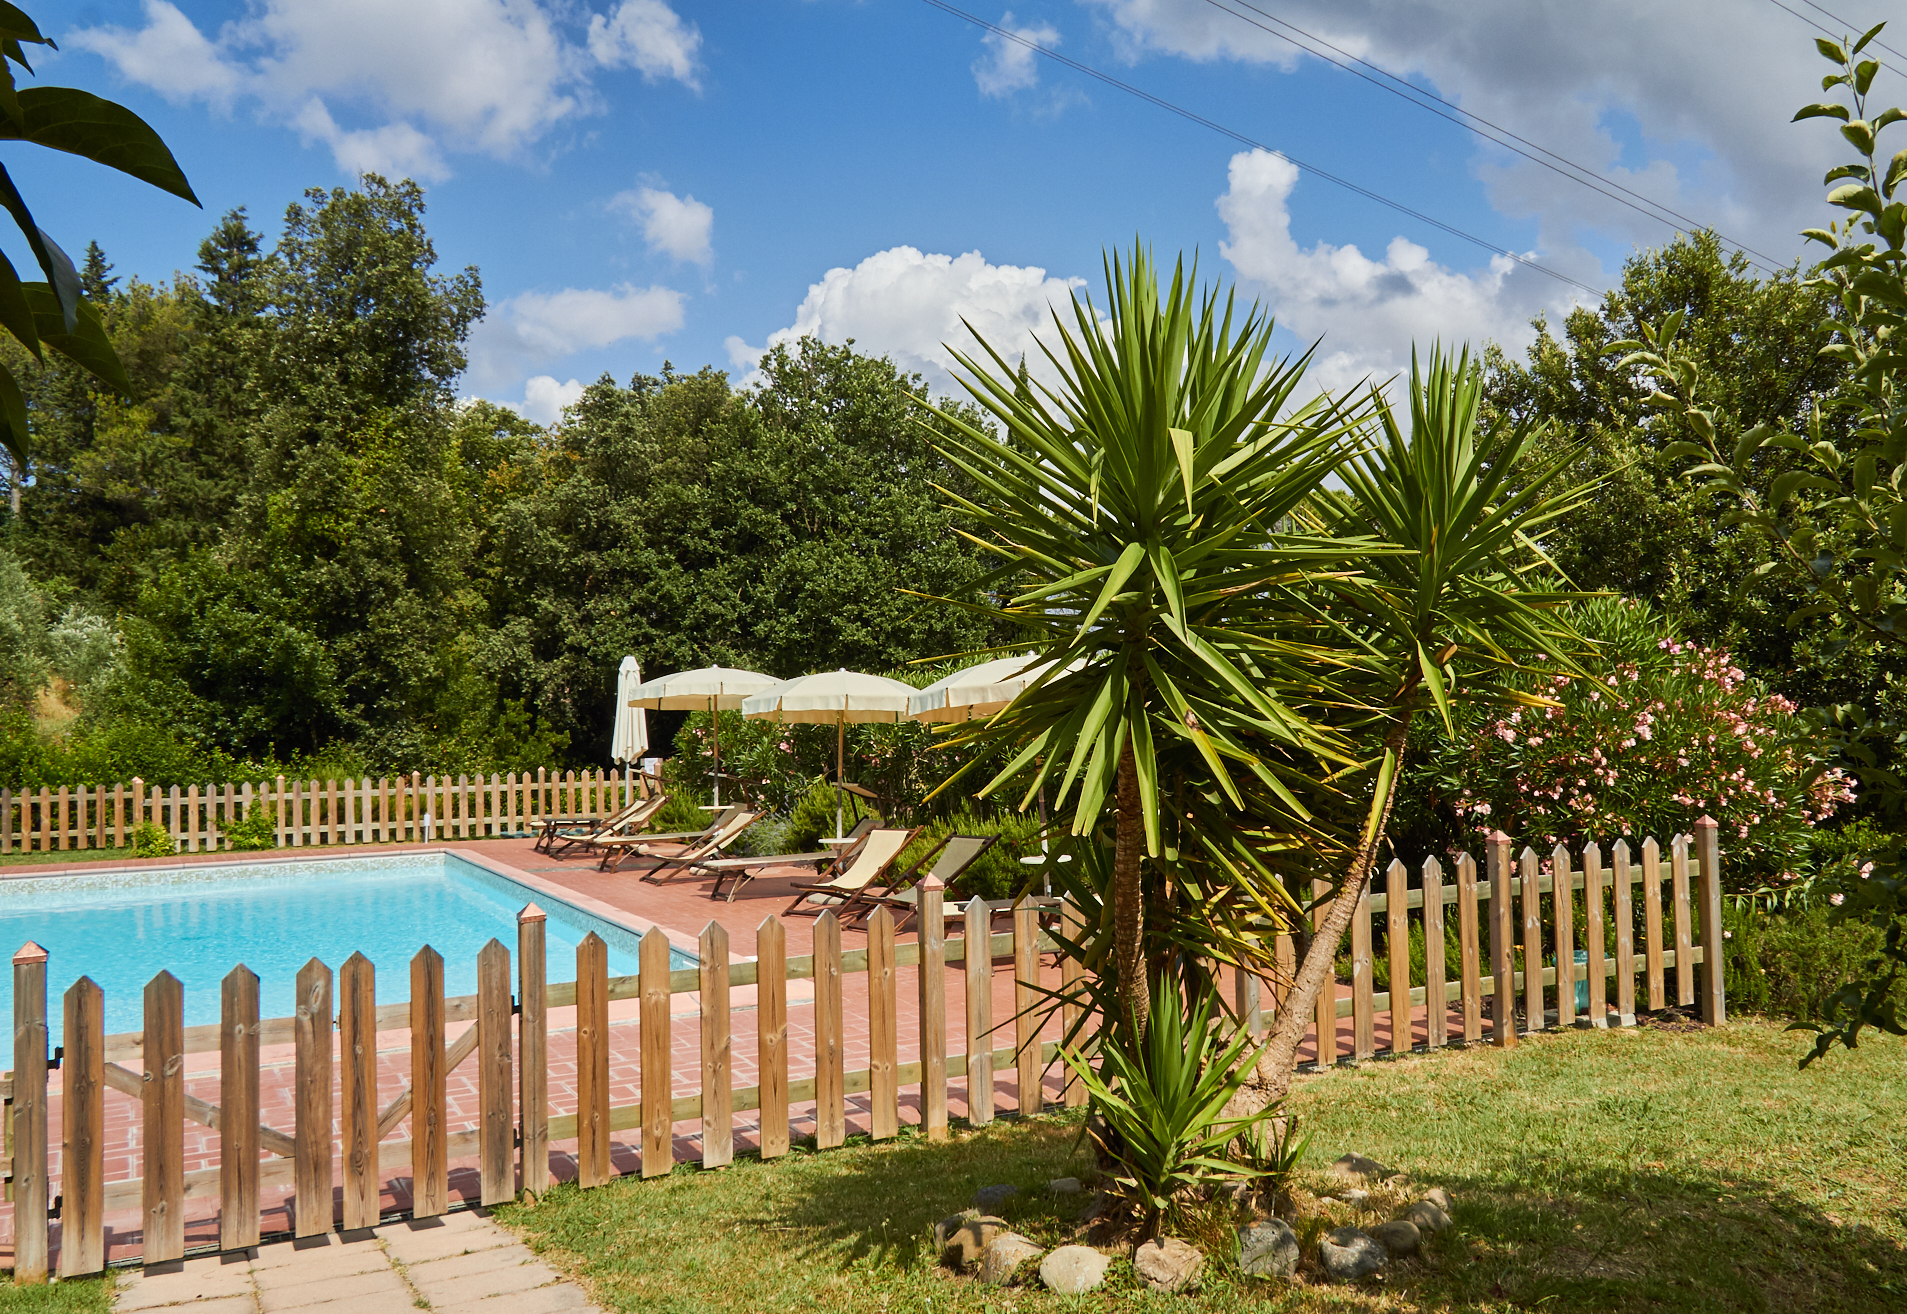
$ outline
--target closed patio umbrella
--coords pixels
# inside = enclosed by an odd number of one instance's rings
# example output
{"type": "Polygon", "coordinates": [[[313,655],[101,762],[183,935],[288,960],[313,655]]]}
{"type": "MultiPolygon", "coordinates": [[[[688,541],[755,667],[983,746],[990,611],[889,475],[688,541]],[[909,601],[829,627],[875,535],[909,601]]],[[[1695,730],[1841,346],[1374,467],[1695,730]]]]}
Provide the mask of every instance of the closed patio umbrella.
{"type": "Polygon", "coordinates": [[[782,683],[771,676],[742,669],[711,666],[669,675],[638,685],[626,700],[630,706],[658,710],[709,710],[712,721],[714,768],[714,803],[720,805],[719,719],[713,715],[719,710],[736,710],[747,697],[782,683]]]}
{"type": "Polygon", "coordinates": [[[619,668],[617,698],[612,736],[611,759],[627,766],[635,763],[646,753],[649,746],[646,712],[632,703],[634,692],[642,683],[639,661],[633,655],[624,657],[619,668]]]}
{"type": "Polygon", "coordinates": [[[922,722],[950,722],[989,717],[1004,709],[1022,692],[1055,665],[1023,654],[980,663],[945,677],[915,692],[909,699],[909,717],[922,722]]]}
{"type": "Polygon", "coordinates": [[[784,722],[835,724],[837,728],[837,838],[842,838],[845,724],[850,723],[897,723],[907,718],[909,700],[916,690],[895,679],[843,670],[797,677],[743,701],[741,714],[750,719],[774,719],[784,722]]]}

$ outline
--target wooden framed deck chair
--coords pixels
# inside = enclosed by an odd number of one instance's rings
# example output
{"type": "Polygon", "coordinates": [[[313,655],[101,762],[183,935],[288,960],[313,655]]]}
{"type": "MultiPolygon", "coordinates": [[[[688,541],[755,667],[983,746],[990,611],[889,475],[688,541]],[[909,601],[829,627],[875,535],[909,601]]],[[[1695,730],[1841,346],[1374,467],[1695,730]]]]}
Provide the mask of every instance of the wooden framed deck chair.
{"type": "Polygon", "coordinates": [[[948,891],[945,907],[949,918],[956,916],[954,885],[986,851],[1000,841],[1000,835],[984,836],[951,835],[945,838],[904,873],[884,888],[869,887],[849,900],[845,908],[836,912],[845,920],[851,915],[866,919],[876,907],[887,906],[904,915],[917,911],[919,882],[928,875],[938,878],[948,891]]]}
{"type": "Polygon", "coordinates": [[[605,856],[612,851],[653,843],[671,843],[693,845],[714,835],[720,827],[745,809],[745,805],[739,804],[725,808],[719,815],[712,817],[702,829],[693,831],[646,833],[628,831],[599,837],[593,836],[581,842],[581,846],[593,850],[603,850],[605,856]]]}
{"type": "Polygon", "coordinates": [[[831,879],[795,883],[796,896],[785,915],[799,911],[815,915],[840,905],[882,877],[918,833],[918,829],[875,829],[869,833],[857,851],[841,865],[841,871],[831,879]]]}
{"type": "Polygon", "coordinates": [[[653,837],[632,837],[638,842],[606,850],[600,866],[601,870],[616,870],[626,858],[633,855],[655,860],[657,865],[641,874],[642,880],[660,884],[687,869],[695,868],[705,861],[723,856],[723,851],[762,816],[760,812],[744,807],[724,814],[724,819],[706,836],[687,842],[679,853],[665,854],[653,848],[653,837]]]}
{"type": "Polygon", "coordinates": [[[596,825],[548,829],[538,845],[547,856],[560,858],[571,848],[589,846],[599,841],[615,836],[640,833],[667,803],[669,795],[655,794],[633,801],[614,816],[596,825]]]}
{"type": "Polygon", "coordinates": [[[844,838],[851,842],[836,848],[792,854],[721,858],[698,864],[699,870],[716,872],[717,879],[710,895],[711,899],[721,897],[723,883],[731,882],[727,897],[730,903],[742,887],[755,878],[756,872],[770,867],[813,864],[818,867],[817,880],[830,878],[852,859],[879,824],[878,817],[866,817],[857,822],[844,838]]]}

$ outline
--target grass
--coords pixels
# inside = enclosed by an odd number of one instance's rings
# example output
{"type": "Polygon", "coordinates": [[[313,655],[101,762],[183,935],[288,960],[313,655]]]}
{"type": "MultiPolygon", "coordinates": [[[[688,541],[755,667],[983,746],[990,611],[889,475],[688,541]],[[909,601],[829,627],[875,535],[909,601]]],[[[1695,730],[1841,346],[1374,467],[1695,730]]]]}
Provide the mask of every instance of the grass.
{"type": "MultiPolygon", "coordinates": [[[[584,1282],[607,1310],[1019,1311],[1446,1310],[1880,1311],[1907,1308],[1907,1044],[1884,1040],[1797,1072],[1799,1041],[1770,1023],[1737,1022],[1722,1030],[1575,1032],[1533,1038],[1509,1053],[1484,1048],[1376,1062],[1301,1080],[1291,1102],[1314,1137],[1301,1184],[1328,1190],[1318,1170],[1345,1151],[1361,1152],[1452,1192],[1456,1224],[1421,1259],[1394,1266],[1384,1281],[1354,1288],[1247,1280],[1221,1250],[1232,1220],[1211,1215],[1177,1224],[1211,1254],[1199,1293],[1169,1298],[1138,1291],[1127,1259],[1116,1258],[1105,1290],[1084,1298],[1059,1297],[1032,1286],[993,1291],[943,1272],[931,1251],[930,1227],[987,1182],[1015,1182],[1024,1194],[1005,1216],[1043,1245],[1073,1239],[1067,1212],[1032,1189],[1054,1177],[1085,1172],[1075,1121],[1060,1116],[961,1131],[939,1146],[914,1137],[704,1173],[687,1167],[652,1183],[628,1179],[585,1193],[568,1186],[499,1214],[559,1268],[584,1282]]],[[[1331,1222],[1377,1222],[1340,1206],[1331,1222]]],[[[1307,1219],[1307,1240],[1326,1223],[1307,1219]]]]}
{"type": "Polygon", "coordinates": [[[0,1311],[30,1311],[34,1314],[104,1314],[112,1308],[113,1281],[111,1276],[56,1281],[43,1285],[15,1287],[5,1275],[0,1275],[0,1311]]]}

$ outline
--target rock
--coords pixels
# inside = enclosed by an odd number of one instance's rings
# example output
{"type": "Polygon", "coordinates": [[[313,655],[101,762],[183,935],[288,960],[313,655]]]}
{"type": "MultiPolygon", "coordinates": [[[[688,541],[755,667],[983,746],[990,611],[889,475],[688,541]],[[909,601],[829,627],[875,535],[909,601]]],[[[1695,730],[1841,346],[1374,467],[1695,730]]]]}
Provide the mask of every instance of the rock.
{"type": "Polygon", "coordinates": [[[1377,1271],[1388,1263],[1388,1254],[1383,1246],[1359,1229],[1347,1227],[1332,1230],[1319,1239],[1319,1261],[1329,1277],[1341,1281],[1354,1281],[1377,1271]]]}
{"type": "Polygon", "coordinates": [[[1360,1189],[1348,1189],[1343,1192],[1342,1198],[1344,1202],[1355,1206],[1361,1206],[1370,1200],[1370,1192],[1360,1189]]]}
{"type": "Polygon", "coordinates": [[[936,1238],[944,1262],[956,1268],[965,1268],[978,1261],[989,1244],[1010,1230],[1006,1220],[972,1211],[942,1221],[936,1228],[936,1238]]]}
{"type": "Polygon", "coordinates": [[[1375,1161],[1353,1153],[1347,1153],[1333,1163],[1331,1170],[1338,1177],[1350,1180],[1379,1180],[1393,1175],[1393,1170],[1375,1161]]]}
{"type": "Polygon", "coordinates": [[[1079,1295],[1096,1289],[1102,1285],[1110,1260],[1108,1256],[1093,1247],[1074,1244],[1059,1247],[1047,1254],[1040,1264],[1039,1273],[1042,1282],[1048,1289],[1061,1294],[1079,1295]]]}
{"type": "Polygon", "coordinates": [[[1394,1258],[1405,1257],[1415,1253],[1419,1246],[1422,1234],[1414,1222],[1401,1218],[1379,1224],[1368,1229],[1367,1234],[1381,1245],[1394,1258]]]}
{"type": "Polygon", "coordinates": [[[1204,1255],[1194,1247],[1176,1238],[1164,1237],[1142,1243],[1135,1249],[1133,1260],[1135,1273],[1151,1289],[1165,1293],[1175,1293],[1195,1285],[1204,1261],[1204,1255]]]}
{"type": "Polygon", "coordinates": [[[1082,1193],[1084,1187],[1078,1178],[1068,1176],[1049,1181],[1047,1188],[1049,1195],[1074,1195],[1082,1193]]]}
{"type": "Polygon", "coordinates": [[[1008,1184],[996,1184],[978,1188],[969,1199],[969,1206],[985,1211],[991,1212],[1010,1199],[1018,1195],[1018,1187],[1008,1184]]]}
{"type": "Polygon", "coordinates": [[[1420,1199],[1434,1205],[1447,1214],[1451,1211],[1452,1207],[1450,1198],[1447,1192],[1441,1187],[1435,1187],[1424,1193],[1420,1199]]]}
{"type": "Polygon", "coordinates": [[[1445,1210],[1426,1198],[1411,1205],[1398,1216],[1416,1225],[1421,1232],[1434,1233],[1443,1231],[1451,1225],[1451,1220],[1445,1210]]]}
{"type": "Polygon", "coordinates": [[[1250,1276],[1288,1278],[1294,1273],[1300,1257],[1300,1248],[1297,1236],[1289,1225],[1279,1219],[1267,1219],[1238,1230],[1240,1269],[1250,1276]]]}
{"type": "Polygon", "coordinates": [[[1037,1244],[1020,1234],[1008,1231],[993,1238],[980,1255],[978,1278],[984,1285],[999,1286],[1009,1281],[1022,1264],[1041,1257],[1044,1252],[1037,1244]]]}

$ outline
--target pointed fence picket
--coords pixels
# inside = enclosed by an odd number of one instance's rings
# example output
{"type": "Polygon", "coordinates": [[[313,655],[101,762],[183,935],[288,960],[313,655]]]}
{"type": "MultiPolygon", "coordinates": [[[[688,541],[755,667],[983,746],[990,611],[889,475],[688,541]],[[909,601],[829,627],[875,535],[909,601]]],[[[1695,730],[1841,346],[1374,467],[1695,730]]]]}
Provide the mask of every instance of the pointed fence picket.
{"type": "MultiPolygon", "coordinates": [[[[313,958],[298,974],[292,1015],[261,1019],[258,978],[240,965],[223,980],[218,1024],[184,1027],[180,983],[163,971],[147,986],[142,1032],[105,1036],[100,987],[83,978],[65,993],[57,1096],[48,1091],[47,954],[30,944],[14,957],[15,1069],[0,1080],[8,1101],[17,1281],[61,1275],[90,1274],[134,1246],[144,1263],[180,1258],[187,1246],[187,1204],[216,1199],[219,1248],[256,1245],[268,1206],[302,1237],[377,1223],[394,1170],[408,1178],[409,1212],[425,1218],[452,1207],[452,1164],[475,1164],[474,1203],[495,1204],[549,1187],[553,1151],[573,1145],[575,1179],[588,1188],[634,1168],[647,1178],[669,1172],[685,1143],[712,1169],[733,1161],[738,1117],[766,1159],[787,1153],[792,1109],[810,1108],[820,1149],[845,1140],[850,1096],[874,1138],[896,1135],[905,1102],[930,1138],[946,1136],[949,1083],[964,1082],[971,1122],[994,1118],[994,1073],[1015,1072],[1018,1113],[1040,1110],[1050,1078],[1063,1105],[1084,1102],[1083,1083],[1054,1067],[1060,1043],[1046,1020],[1052,981],[1080,985],[1078,963],[1042,966],[1085,931],[1072,908],[1016,907],[1001,933],[983,901],[943,912],[944,891],[932,881],[920,890],[925,933],[903,942],[886,908],[869,918],[865,947],[843,951],[841,921],[830,911],[816,919],[811,954],[790,957],[779,917],[761,923],[754,959],[730,957],[727,930],[712,921],[701,933],[697,966],[672,971],[666,934],[654,928],[641,938],[637,975],[610,979],[606,944],[592,933],[578,946],[574,981],[544,981],[545,915],[532,904],[520,913],[513,979],[510,949],[493,939],[477,955],[477,994],[446,999],[443,958],[426,945],[411,960],[409,1002],[378,1006],[373,964],[355,954],[337,970],[313,958]],[[267,1125],[260,1107],[260,1071],[290,1054],[294,1077],[290,1129],[267,1125]],[[754,993],[756,1084],[736,1084],[731,992],[754,993]],[[138,1155],[109,1157],[106,1088],[140,1102],[138,1155]],[[409,1031],[408,1084],[380,1109],[378,1036],[409,1031]],[[189,1170],[181,1154],[189,1122],[217,1133],[218,1166],[189,1170]],[[915,1058],[905,1063],[899,990],[913,971],[920,1015],[915,1058]],[[846,1003],[866,990],[866,1066],[851,1069],[846,1003]],[[446,1083],[471,1060],[477,1099],[454,1121],[446,1083]],[[202,1097],[207,1072],[188,1058],[217,1051],[219,1104],[202,1097]],[[671,1067],[676,1028],[701,1061],[686,1063],[684,1093],[671,1067]],[[995,975],[1009,970],[1014,1016],[994,1019],[995,975]],[[811,1027],[789,1030],[791,982],[802,982],[811,1027]],[[553,1058],[549,1012],[572,1009],[575,1026],[553,1058]],[[549,1111],[552,1064],[568,1064],[561,1082],[570,1113],[549,1111]],[[49,1181],[48,1126],[60,1127],[58,1184],[49,1181]],[[965,1020],[966,1054],[948,1054],[948,1025],[965,1020]],[[135,1211],[142,1221],[130,1230],[106,1221],[135,1211]],[[790,1080],[795,1056],[813,1075],[790,1080]]],[[[1485,882],[1468,854],[1411,870],[1393,863],[1360,901],[1350,938],[1351,988],[1319,1003],[1323,1062],[1339,1062],[1338,1020],[1351,1018],[1351,1060],[1484,1037],[1511,1044],[1520,1027],[1632,1025],[1639,974],[1647,990],[1699,1003],[1707,1021],[1724,1017],[1719,946],[1719,845],[1708,821],[1673,841],[1667,869],[1648,840],[1637,864],[1628,843],[1541,858],[1491,835],[1485,882]]],[[[430,813],[454,825],[511,810],[600,805],[602,782],[538,779],[493,795],[455,784],[432,797],[367,781],[353,793],[284,789],[286,831],[342,841],[430,813]]],[[[1274,945],[1280,977],[1237,981],[1238,1024],[1256,1031],[1278,1011],[1296,954],[1289,934],[1274,945]]],[[[1324,888],[1312,911],[1324,916],[1333,892],[1324,888]]]]}

